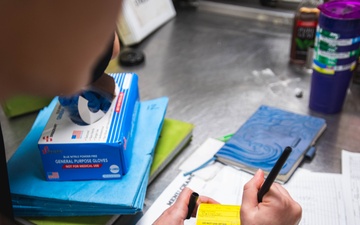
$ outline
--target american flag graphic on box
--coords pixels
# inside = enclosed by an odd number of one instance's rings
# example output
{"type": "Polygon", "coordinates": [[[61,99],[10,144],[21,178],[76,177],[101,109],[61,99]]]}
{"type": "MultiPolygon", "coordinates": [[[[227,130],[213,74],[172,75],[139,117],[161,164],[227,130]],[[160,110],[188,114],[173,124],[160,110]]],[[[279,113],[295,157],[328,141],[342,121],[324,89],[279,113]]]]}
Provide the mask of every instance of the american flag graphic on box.
{"type": "Polygon", "coordinates": [[[49,172],[47,173],[48,179],[58,179],[59,177],[59,173],[57,172],[49,172]]]}
{"type": "Polygon", "coordinates": [[[82,136],[82,131],[80,130],[74,130],[72,134],[71,140],[72,139],[80,139],[82,136]]]}

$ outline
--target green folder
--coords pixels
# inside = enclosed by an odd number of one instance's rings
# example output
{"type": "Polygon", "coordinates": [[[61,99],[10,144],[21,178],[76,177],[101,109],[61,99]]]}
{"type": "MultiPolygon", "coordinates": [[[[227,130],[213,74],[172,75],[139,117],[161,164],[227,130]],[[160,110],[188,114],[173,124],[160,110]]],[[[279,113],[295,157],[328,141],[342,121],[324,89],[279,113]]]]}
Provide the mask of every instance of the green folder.
{"type": "Polygon", "coordinates": [[[33,96],[29,96],[21,95],[23,96],[18,96],[12,97],[2,102],[1,101],[1,106],[5,114],[8,118],[10,118],[33,112],[38,110],[41,109],[49,104],[53,98],[37,97],[33,96]]]}
{"type": "Polygon", "coordinates": [[[149,185],[155,178],[170,162],[182,149],[184,149],[191,140],[192,136],[192,133],[194,126],[193,124],[173,119],[166,118],[164,121],[163,127],[159,138],[158,143],[154,152],[154,157],[152,165],[150,170],[149,185]]]}
{"type": "MultiPolygon", "coordinates": [[[[165,118],[158,142],[156,148],[154,152],[154,157],[151,169],[150,170],[149,185],[156,177],[171,161],[180,151],[184,149],[191,140],[194,126],[193,124],[173,119],[165,118]]],[[[89,225],[110,224],[116,220],[119,216],[81,216],[79,217],[47,217],[27,218],[29,222],[39,225],[89,225]]]]}

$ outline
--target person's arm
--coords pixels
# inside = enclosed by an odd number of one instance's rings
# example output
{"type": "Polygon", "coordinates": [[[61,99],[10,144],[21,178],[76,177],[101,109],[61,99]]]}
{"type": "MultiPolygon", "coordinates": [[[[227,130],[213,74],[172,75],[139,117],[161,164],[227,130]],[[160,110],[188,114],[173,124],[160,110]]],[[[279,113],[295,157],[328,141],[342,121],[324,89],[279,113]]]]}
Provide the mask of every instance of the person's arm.
{"type": "Polygon", "coordinates": [[[241,225],[256,224],[261,224],[265,225],[269,224],[286,225],[294,225],[299,223],[301,219],[302,209],[298,203],[292,199],[287,190],[283,188],[280,184],[274,183],[271,187],[269,191],[265,194],[261,203],[258,203],[257,197],[257,193],[261,186],[264,181],[264,174],[262,170],[259,170],[255,175],[244,187],[244,189],[240,215],[241,217],[241,225]]]}
{"type": "Polygon", "coordinates": [[[65,0],[43,1],[29,1],[5,0],[0,3],[0,27],[1,31],[0,40],[0,84],[7,84],[0,87],[0,96],[5,97],[18,92],[45,95],[71,94],[88,84],[93,67],[108,44],[114,37],[118,15],[121,9],[121,0],[100,1],[96,0],[81,0],[73,1],[65,0]]]}
{"type": "MultiPolygon", "coordinates": [[[[184,188],[175,203],[162,213],[162,215],[152,224],[155,225],[166,225],[170,224],[175,225],[183,225],[188,213],[188,206],[190,197],[193,192],[192,190],[188,188],[184,188]]],[[[192,217],[196,215],[197,209],[200,203],[207,203],[218,204],[218,202],[211,198],[204,196],[200,195],[198,199],[195,207],[192,213],[192,217]]]]}
{"type": "Polygon", "coordinates": [[[116,32],[115,33],[113,45],[113,50],[111,58],[112,59],[116,58],[119,55],[120,51],[120,43],[119,38],[116,32]]]}

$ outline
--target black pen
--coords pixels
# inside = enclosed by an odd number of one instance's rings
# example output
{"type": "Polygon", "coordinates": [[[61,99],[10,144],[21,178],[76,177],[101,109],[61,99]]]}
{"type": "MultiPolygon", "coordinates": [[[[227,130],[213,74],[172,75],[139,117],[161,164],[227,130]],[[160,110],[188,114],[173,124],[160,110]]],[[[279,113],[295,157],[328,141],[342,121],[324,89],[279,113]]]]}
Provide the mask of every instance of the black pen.
{"type": "Polygon", "coordinates": [[[189,219],[191,216],[192,212],[193,212],[196,205],[197,199],[198,201],[199,194],[195,192],[193,192],[190,197],[188,207],[188,211],[186,219],[189,219]]]}
{"type": "Polygon", "coordinates": [[[290,154],[292,150],[292,148],[288,146],[289,147],[286,147],[279,158],[270,172],[267,177],[265,181],[261,187],[257,194],[258,202],[258,203],[262,202],[262,199],[264,195],[268,192],[270,188],[277,176],[285,162],[290,154]]]}

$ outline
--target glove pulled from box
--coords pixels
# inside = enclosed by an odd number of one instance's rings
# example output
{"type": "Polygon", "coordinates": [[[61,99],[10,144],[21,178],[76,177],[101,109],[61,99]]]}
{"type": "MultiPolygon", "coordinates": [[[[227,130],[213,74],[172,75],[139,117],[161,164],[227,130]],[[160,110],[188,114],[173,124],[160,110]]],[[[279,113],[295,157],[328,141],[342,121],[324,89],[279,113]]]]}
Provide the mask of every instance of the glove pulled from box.
{"type": "MultiPolygon", "coordinates": [[[[100,179],[114,179],[119,178],[128,172],[132,152],[133,134],[138,112],[139,101],[138,76],[133,73],[120,73],[118,74],[112,74],[110,78],[115,81],[114,95],[99,88],[94,89],[94,87],[85,91],[78,96],[78,103],[72,103],[73,99],[62,99],[54,109],[39,140],[38,144],[47,180],[77,180],[100,179]],[[80,104],[84,103],[87,110],[96,109],[101,112],[101,116],[95,120],[87,120],[92,123],[84,123],[84,117],[72,112],[81,110],[80,104]],[[68,105],[65,108],[62,104],[68,105]],[[102,97],[97,98],[97,94],[102,97]],[[72,107],[77,109],[68,109],[72,107]]],[[[91,115],[86,119],[90,119],[91,115]]]]}

